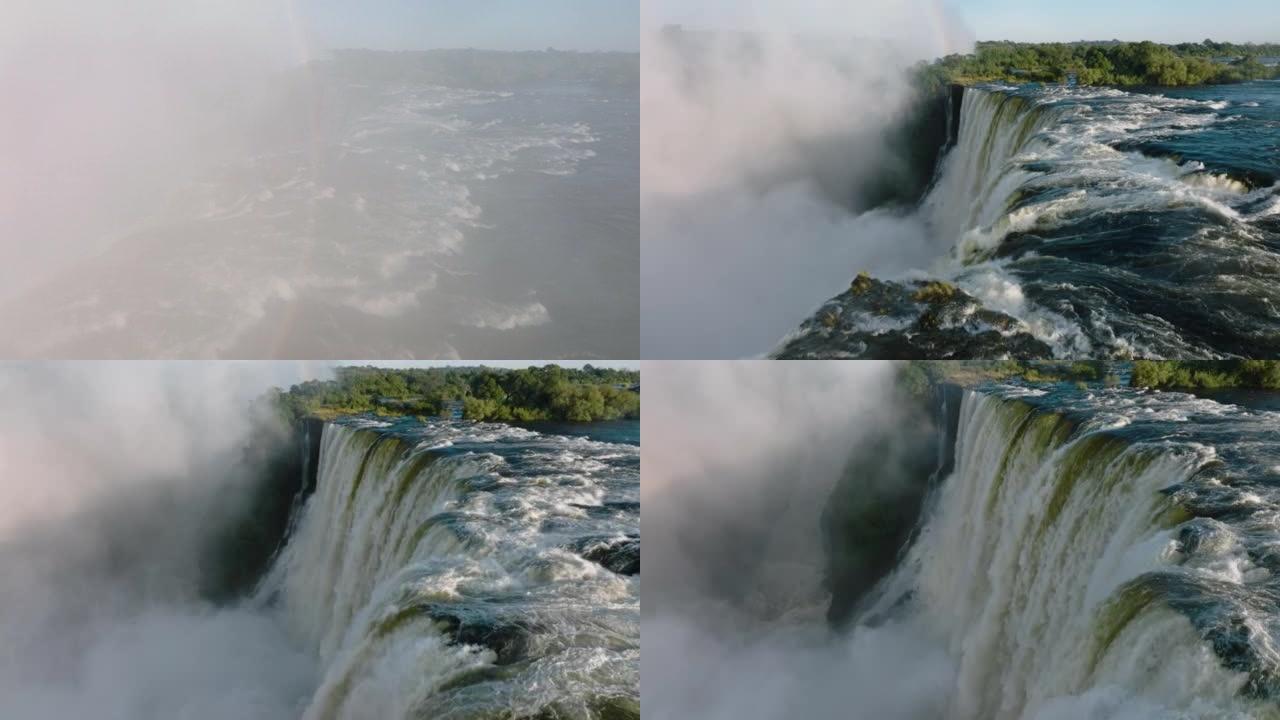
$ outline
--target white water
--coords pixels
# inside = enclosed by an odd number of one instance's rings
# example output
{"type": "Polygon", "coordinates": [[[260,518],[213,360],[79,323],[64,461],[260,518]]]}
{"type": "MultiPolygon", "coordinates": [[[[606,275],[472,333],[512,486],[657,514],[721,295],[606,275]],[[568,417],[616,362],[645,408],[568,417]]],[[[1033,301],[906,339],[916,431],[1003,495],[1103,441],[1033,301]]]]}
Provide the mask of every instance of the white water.
{"type": "MultiPolygon", "coordinates": [[[[886,578],[862,598],[867,605],[849,633],[832,629],[825,616],[832,595],[823,582],[822,516],[837,477],[854,483],[852,496],[871,507],[899,468],[893,459],[933,450],[908,438],[935,429],[890,396],[883,364],[831,362],[802,373],[795,363],[736,363],[733,369],[665,363],[651,379],[645,485],[651,546],[644,626],[645,717],[665,719],[770,720],[780,717],[856,720],[1212,720],[1276,717],[1241,694],[1245,675],[1228,668],[1176,600],[1194,600],[1213,628],[1245,624],[1263,676],[1273,671],[1276,624],[1266,602],[1274,588],[1262,558],[1273,549],[1277,516],[1256,485],[1229,482],[1245,457],[1268,479],[1276,472],[1274,429],[1279,416],[1176,393],[1006,387],[965,395],[959,412],[953,472],[938,483],[922,509],[920,534],[886,578]],[[1227,507],[1257,506],[1246,521],[1189,517],[1198,494],[1227,507]],[[1205,594],[1193,597],[1153,589],[1151,598],[1134,597],[1133,589],[1161,588],[1151,578],[1195,581],[1205,594]],[[1183,530],[1202,528],[1199,547],[1183,542],[1183,530]],[[1032,403],[1068,411],[1072,417],[1030,408],[1032,403]],[[1162,491],[1179,484],[1178,505],[1162,491]]],[[[866,557],[866,547],[855,547],[849,556],[866,557]]]]}
{"type": "Polygon", "coordinates": [[[966,89],[962,102],[959,134],[955,147],[947,157],[937,184],[925,201],[925,213],[932,228],[945,238],[959,238],[962,245],[967,238],[966,233],[989,226],[998,220],[1005,208],[1004,203],[1011,191],[1032,176],[1015,162],[1031,138],[1052,121],[1052,113],[1021,113],[1027,104],[1007,100],[1000,94],[966,89]]]}
{"type": "MultiPolygon", "coordinates": [[[[1208,110],[1221,109],[1217,103],[1111,90],[1047,89],[1027,97],[1000,90],[966,88],[963,99],[959,135],[919,213],[939,244],[940,255],[929,271],[954,282],[987,306],[1023,321],[1026,330],[1051,346],[1058,357],[1081,357],[1100,353],[1156,357],[1206,354],[1158,318],[1147,316],[1107,317],[1124,309],[1096,306],[1085,327],[1048,307],[1034,304],[1025,299],[1021,280],[1008,270],[1009,260],[990,257],[1012,233],[1047,231],[1089,217],[1198,208],[1221,220],[1226,227],[1205,226],[1188,242],[1169,248],[1179,264],[1205,263],[1220,254],[1219,246],[1231,247],[1231,258],[1220,271],[1204,271],[1215,292],[1270,294],[1261,278],[1274,273],[1276,257],[1254,247],[1258,237],[1254,222],[1267,216],[1275,187],[1248,188],[1237,179],[1208,172],[1201,162],[1147,157],[1138,152],[1115,150],[1117,143],[1199,132],[1210,125],[1231,120],[1208,110]],[[1252,272],[1236,275],[1235,259],[1243,255],[1252,272]],[[1048,192],[1028,200],[1021,195],[1048,192]]],[[[1129,274],[1122,281],[1136,284],[1142,280],[1129,274]]]]}
{"type": "Polygon", "coordinates": [[[605,456],[635,452],[634,448],[556,438],[505,426],[439,427],[419,444],[358,427],[329,423],[323,432],[317,488],[296,531],[261,591],[268,596],[279,593],[282,616],[291,634],[318,657],[324,673],[304,718],[487,717],[503,708],[531,715],[552,707],[564,717],[593,717],[592,701],[634,694],[634,654],[617,648],[627,640],[627,612],[638,591],[635,583],[544,539],[540,521],[571,523],[585,512],[570,504],[598,505],[605,495],[600,482],[612,473],[605,456]],[[493,671],[500,659],[492,649],[448,641],[431,612],[442,610],[484,620],[489,613],[521,624],[518,632],[551,636],[531,639],[535,658],[488,683],[475,674],[493,671]],[[544,475],[525,476],[510,469],[504,456],[480,451],[436,456],[433,448],[466,442],[543,444],[555,447],[554,457],[526,453],[544,475]],[[596,625],[583,622],[594,613],[596,625]]]}
{"type": "Polygon", "coordinates": [[[1168,518],[1174,506],[1159,490],[1189,477],[1213,456],[1207,449],[1143,446],[1093,432],[1076,433],[1061,416],[1033,412],[1028,405],[999,397],[968,392],[962,406],[954,474],[945,480],[921,537],[886,588],[882,606],[901,599],[901,590],[916,589],[911,614],[943,644],[957,665],[946,720],[1089,717],[1094,718],[1174,717],[1203,719],[1253,716],[1236,696],[1246,677],[1225,669],[1186,618],[1157,602],[1144,606],[1128,622],[1114,622],[1120,586],[1148,571],[1184,571],[1170,563],[1176,553],[1168,518]]]}
{"type": "Polygon", "coordinates": [[[959,261],[970,261],[994,249],[1010,232],[1051,225],[1064,215],[1156,209],[1187,203],[1200,205],[1233,220],[1241,217],[1233,207],[1271,194],[1271,187],[1251,193],[1236,179],[1204,172],[1203,164],[1193,161],[1182,163],[1113,149],[1112,143],[1139,138],[1193,132],[1222,119],[1216,114],[1186,111],[1214,107],[1212,103],[1111,90],[1093,91],[1047,90],[1033,97],[1012,96],[1001,91],[966,88],[962,104],[959,139],[946,159],[937,183],[924,203],[926,216],[933,230],[954,242],[953,251],[959,261]],[[1016,190],[1077,187],[1080,191],[1015,208],[1009,206],[1016,190]],[[1035,171],[1025,169],[1026,163],[1041,163],[1035,171]]]}
{"type": "MultiPolygon", "coordinates": [[[[612,91],[562,97],[539,90],[496,91],[441,86],[429,79],[389,79],[342,55],[272,81],[262,93],[277,100],[236,108],[234,131],[247,137],[232,149],[202,150],[217,159],[183,165],[181,175],[123,170],[102,183],[94,203],[111,206],[112,218],[78,219],[74,229],[54,228],[35,200],[0,205],[0,234],[12,215],[18,225],[7,234],[64,247],[68,256],[10,283],[0,282],[0,348],[13,357],[338,357],[364,354],[381,357],[449,357],[468,354],[467,340],[553,323],[569,323],[583,303],[611,329],[627,324],[613,298],[619,286],[596,295],[564,271],[568,243],[579,238],[578,217],[591,223],[592,248],[636,247],[598,199],[575,194],[580,168],[618,167],[628,159],[615,149],[633,139],[616,127],[625,97],[612,91]],[[523,226],[510,219],[526,196],[547,191],[548,218],[522,213],[523,226]],[[495,246],[535,257],[514,277],[493,260],[495,246]],[[323,312],[330,330],[314,339],[302,331],[311,321],[293,316],[323,312]],[[130,203],[115,198],[130,188],[132,175],[146,175],[152,187],[130,203]]],[[[599,340],[584,333],[507,353],[627,356],[615,348],[622,329],[599,340]]],[[[61,198],[68,208],[53,215],[96,217],[81,204],[61,198]]],[[[602,180],[604,198],[630,196],[609,177],[602,180]]],[[[596,255],[575,248],[574,259],[596,269],[596,255]]],[[[376,62],[377,54],[356,54],[364,62],[376,62]]],[[[42,203],[57,204],[54,191],[42,203]]]]}

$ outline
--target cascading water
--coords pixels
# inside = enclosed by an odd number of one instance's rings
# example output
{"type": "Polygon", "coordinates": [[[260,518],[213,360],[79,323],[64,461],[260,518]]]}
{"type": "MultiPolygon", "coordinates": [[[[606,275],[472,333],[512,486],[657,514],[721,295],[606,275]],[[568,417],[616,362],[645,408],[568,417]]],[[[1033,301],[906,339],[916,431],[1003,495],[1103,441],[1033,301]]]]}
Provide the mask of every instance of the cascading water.
{"type": "Polygon", "coordinates": [[[1280,504],[1275,478],[1280,469],[1280,414],[1174,393],[1145,393],[1124,389],[1087,391],[1001,386],[966,392],[960,412],[953,471],[933,492],[916,539],[893,574],[882,581],[860,615],[863,625],[910,617],[940,641],[956,664],[945,717],[949,720],[1020,718],[1275,718],[1280,688],[1280,588],[1277,584],[1280,504]]]}
{"type": "Polygon", "coordinates": [[[1033,175],[1010,161],[1023,151],[1028,141],[1053,121],[1054,113],[1045,111],[1021,96],[966,90],[962,98],[960,134],[955,147],[944,164],[945,168],[925,202],[926,213],[938,234],[948,237],[960,237],[971,228],[986,227],[996,222],[1005,208],[1005,200],[1013,190],[1033,175]]]}
{"type": "Polygon", "coordinates": [[[772,352],[779,357],[991,357],[999,353],[1030,357],[1256,357],[1280,346],[1280,288],[1272,280],[1280,270],[1280,154],[1280,82],[1148,92],[1039,86],[964,88],[957,142],[941,163],[934,184],[917,211],[940,253],[927,274],[954,285],[959,293],[915,295],[920,272],[903,281],[864,280],[828,302],[772,352]]]}
{"type": "Polygon", "coordinates": [[[543,434],[502,425],[345,420],[323,426],[316,487],[280,556],[259,590],[259,600],[277,606],[290,633],[318,658],[323,676],[304,713],[305,718],[563,718],[638,717],[638,591],[638,446],[543,434]]]}

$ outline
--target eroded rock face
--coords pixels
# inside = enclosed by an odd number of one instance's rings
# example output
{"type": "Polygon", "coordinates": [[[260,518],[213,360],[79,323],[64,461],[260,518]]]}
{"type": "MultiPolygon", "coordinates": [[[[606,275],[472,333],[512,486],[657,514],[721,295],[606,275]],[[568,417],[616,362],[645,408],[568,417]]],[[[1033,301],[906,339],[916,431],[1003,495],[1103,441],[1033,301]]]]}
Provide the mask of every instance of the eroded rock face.
{"type": "Polygon", "coordinates": [[[880,281],[864,273],[858,275],[846,291],[830,299],[770,354],[774,359],[864,359],[887,358],[912,359],[1040,359],[1053,357],[1050,347],[1027,332],[1021,322],[1006,314],[984,308],[978,300],[957,287],[943,281],[880,281]]]}
{"type": "Polygon", "coordinates": [[[950,430],[945,396],[935,390],[932,402],[916,401],[898,407],[902,420],[876,428],[852,447],[845,470],[832,489],[820,520],[825,552],[825,584],[830,593],[827,621],[837,629],[845,628],[858,617],[863,604],[878,583],[891,574],[920,524],[926,496],[949,462],[945,452],[954,450],[946,437],[950,430]]]}

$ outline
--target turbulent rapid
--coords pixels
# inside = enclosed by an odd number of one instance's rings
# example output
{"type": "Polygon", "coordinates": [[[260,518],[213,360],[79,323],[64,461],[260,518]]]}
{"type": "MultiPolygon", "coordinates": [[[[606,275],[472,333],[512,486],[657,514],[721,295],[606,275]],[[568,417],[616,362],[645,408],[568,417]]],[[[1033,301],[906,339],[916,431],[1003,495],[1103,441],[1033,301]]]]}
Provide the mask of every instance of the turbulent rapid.
{"type": "Polygon", "coordinates": [[[1280,345],[1280,200],[1280,82],[1266,81],[1239,85],[1150,92],[1037,86],[965,88],[955,111],[949,148],[917,213],[941,253],[931,268],[889,282],[864,275],[821,307],[773,351],[780,357],[1220,357],[1263,356],[1280,345]]]}
{"type": "Polygon", "coordinates": [[[319,442],[314,492],[299,510],[287,542],[258,592],[258,601],[276,609],[291,635],[318,658],[321,679],[302,716],[309,718],[622,718],[639,716],[639,447],[634,429],[611,437],[615,442],[547,434],[496,424],[424,424],[411,420],[392,423],[355,419],[326,424],[319,442]]]}
{"type": "Polygon", "coordinates": [[[1280,693],[1280,588],[1277,584],[1280,505],[1280,412],[1173,393],[1001,385],[951,394],[949,410],[954,469],[936,480],[911,543],[892,572],[860,601],[854,638],[883,626],[912,622],[939,642],[953,662],[950,686],[940,704],[945,718],[1273,718],[1280,693]]]}
{"type": "Polygon", "coordinates": [[[269,101],[235,103],[230,128],[181,128],[235,140],[212,160],[187,162],[169,176],[124,165],[111,189],[114,214],[62,242],[78,247],[74,260],[10,284],[0,296],[0,320],[8,356],[188,358],[235,357],[632,357],[636,344],[638,131],[634,57],[620,54],[342,51],[275,79],[269,101]],[[163,179],[139,189],[136,175],[163,179]]]}

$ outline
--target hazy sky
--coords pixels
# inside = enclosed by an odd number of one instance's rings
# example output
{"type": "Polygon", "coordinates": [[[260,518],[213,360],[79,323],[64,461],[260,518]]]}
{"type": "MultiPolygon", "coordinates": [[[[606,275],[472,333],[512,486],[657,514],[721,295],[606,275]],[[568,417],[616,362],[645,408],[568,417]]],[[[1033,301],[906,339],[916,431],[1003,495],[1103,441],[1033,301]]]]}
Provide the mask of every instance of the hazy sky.
{"type": "Polygon", "coordinates": [[[1207,37],[1219,41],[1280,42],[1280,8],[1274,0],[1116,0],[1072,0],[1064,2],[1039,0],[953,0],[953,5],[980,40],[1013,39],[1031,41],[1059,41],[1109,39],[1135,40],[1146,39],[1163,42],[1201,41],[1207,37]]]}
{"type": "Polygon", "coordinates": [[[474,48],[509,50],[543,49],[549,46],[564,50],[615,50],[634,51],[638,48],[639,18],[638,0],[362,0],[293,0],[310,28],[315,43],[321,47],[364,47],[381,49],[474,48]]]}
{"type": "Polygon", "coordinates": [[[1280,12],[1274,0],[1008,0],[762,0],[643,0],[645,25],[677,23],[703,28],[788,30],[847,35],[970,35],[982,40],[1067,41],[1083,39],[1147,39],[1165,42],[1201,41],[1207,36],[1215,40],[1280,42],[1280,12]]]}

